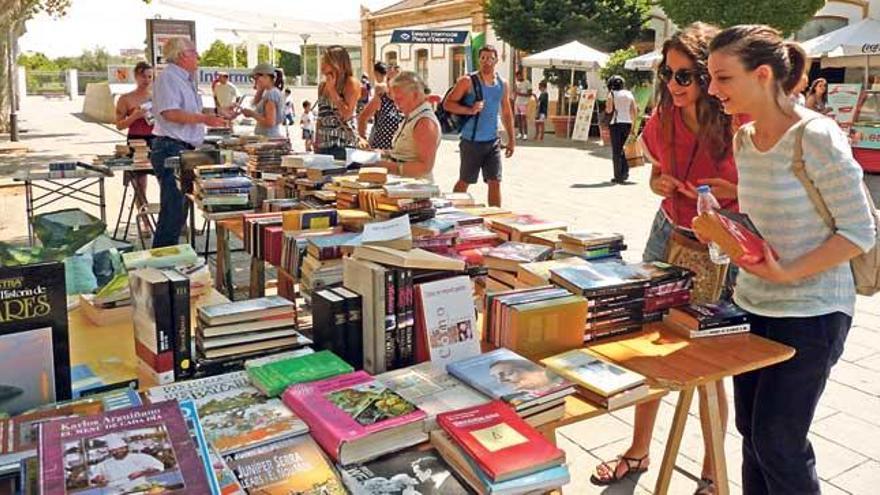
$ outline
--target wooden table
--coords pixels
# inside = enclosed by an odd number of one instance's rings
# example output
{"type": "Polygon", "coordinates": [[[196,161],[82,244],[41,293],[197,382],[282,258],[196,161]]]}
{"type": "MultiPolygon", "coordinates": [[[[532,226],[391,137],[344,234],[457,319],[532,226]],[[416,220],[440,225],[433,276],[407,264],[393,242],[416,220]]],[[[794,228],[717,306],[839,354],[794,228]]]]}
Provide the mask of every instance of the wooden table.
{"type": "MultiPolygon", "coordinates": [[[[716,383],[725,378],[777,364],[791,358],[795,352],[792,348],[749,333],[701,339],[687,339],[659,324],[650,324],[638,333],[625,335],[591,344],[586,347],[615,363],[647,377],[650,386],[662,389],[676,390],[680,392],[654,494],[667,494],[695,388],[700,387],[707,398],[711,432],[709,442],[711,448],[709,453],[716,475],[716,494],[723,495],[729,494],[722,428],[716,383]]],[[[572,409],[573,414],[561,420],[566,424],[591,417],[591,412],[585,407],[579,411],[572,409]]],[[[551,424],[553,429],[562,425],[551,424]]]]}
{"type": "MultiPolygon", "coordinates": [[[[231,300],[234,300],[234,287],[232,279],[231,251],[229,244],[231,234],[240,240],[244,240],[244,217],[240,216],[216,221],[217,253],[215,288],[231,300]]],[[[265,261],[251,255],[250,260],[250,273],[249,298],[264,297],[266,288],[265,269],[265,261]]]]}

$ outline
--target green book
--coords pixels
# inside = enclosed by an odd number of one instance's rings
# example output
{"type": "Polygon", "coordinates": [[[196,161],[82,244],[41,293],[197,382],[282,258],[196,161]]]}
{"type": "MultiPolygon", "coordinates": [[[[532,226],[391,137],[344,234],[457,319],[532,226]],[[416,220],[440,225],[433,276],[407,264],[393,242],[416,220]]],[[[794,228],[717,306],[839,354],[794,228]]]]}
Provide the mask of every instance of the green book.
{"type": "Polygon", "coordinates": [[[254,386],[270,398],[278,396],[290,385],[320,380],[355,371],[350,365],[330,351],[324,350],[310,354],[281,360],[258,366],[246,366],[248,375],[254,386]]]}

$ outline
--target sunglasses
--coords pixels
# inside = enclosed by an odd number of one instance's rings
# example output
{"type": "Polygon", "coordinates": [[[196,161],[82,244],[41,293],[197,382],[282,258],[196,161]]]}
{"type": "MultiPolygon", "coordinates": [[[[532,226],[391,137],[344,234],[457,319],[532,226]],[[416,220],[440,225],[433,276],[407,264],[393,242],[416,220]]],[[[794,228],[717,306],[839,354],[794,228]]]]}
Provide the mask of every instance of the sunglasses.
{"type": "Polygon", "coordinates": [[[683,87],[689,86],[700,77],[700,72],[695,69],[681,69],[674,71],[666,65],[664,65],[659,68],[658,74],[661,80],[666,84],[673,80],[679,85],[683,87]]]}

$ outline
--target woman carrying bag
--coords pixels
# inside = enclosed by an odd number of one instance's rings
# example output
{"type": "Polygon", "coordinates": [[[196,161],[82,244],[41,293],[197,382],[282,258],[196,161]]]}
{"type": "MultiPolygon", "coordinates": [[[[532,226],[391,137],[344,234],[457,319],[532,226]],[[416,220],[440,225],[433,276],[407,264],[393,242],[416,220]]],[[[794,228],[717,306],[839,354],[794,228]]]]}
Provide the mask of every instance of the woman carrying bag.
{"type": "Polygon", "coordinates": [[[616,75],[610,77],[608,81],[609,92],[605,105],[606,119],[609,125],[611,137],[613,169],[614,175],[611,182],[617,184],[624,184],[628,179],[629,168],[625,154],[624,149],[628,136],[634,132],[634,125],[637,120],[637,110],[633,94],[625,88],[625,80],[621,77],[616,75]]]}

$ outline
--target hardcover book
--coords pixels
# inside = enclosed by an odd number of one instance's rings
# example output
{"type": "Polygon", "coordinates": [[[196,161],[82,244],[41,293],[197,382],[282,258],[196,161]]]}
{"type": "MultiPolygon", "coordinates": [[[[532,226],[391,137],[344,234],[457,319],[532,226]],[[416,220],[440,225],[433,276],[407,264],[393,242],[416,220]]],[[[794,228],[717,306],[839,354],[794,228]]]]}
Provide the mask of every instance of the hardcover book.
{"type": "Polygon", "coordinates": [[[0,267],[0,416],[16,415],[44,404],[71,399],[72,394],[64,263],[58,262],[48,262],[11,267],[0,267]]]}
{"type": "Polygon", "coordinates": [[[340,469],[344,483],[352,495],[463,495],[468,493],[467,488],[456,477],[441,455],[434,449],[413,448],[399,453],[392,454],[371,462],[340,469]]]}
{"type": "Polygon", "coordinates": [[[553,250],[547,246],[517,242],[507,242],[488,251],[484,256],[484,263],[487,268],[516,272],[519,264],[547,260],[552,254],[553,250]]]}
{"type": "Polygon", "coordinates": [[[227,324],[244,321],[250,321],[274,316],[281,314],[289,313],[295,309],[292,302],[280,296],[269,296],[259,298],[199,307],[198,311],[200,320],[210,326],[227,324]]]}
{"type": "Polygon", "coordinates": [[[577,385],[588,389],[607,398],[615,394],[645,383],[645,377],[609,362],[585,349],[577,349],[544,359],[540,361],[550,369],[567,378],[577,385]]]}
{"type": "Polygon", "coordinates": [[[312,436],[334,459],[343,465],[365,461],[427,440],[427,435],[423,432],[425,413],[363,371],[359,371],[317,382],[295,385],[287,389],[283,396],[284,402],[310,425],[312,436]]]}
{"type": "Polygon", "coordinates": [[[244,495],[244,491],[235,479],[234,474],[216,453],[206,439],[198,416],[197,407],[194,401],[187,399],[178,402],[193,443],[196,447],[210,487],[211,495],[244,495]]]}
{"type": "Polygon", "coordinates": [[[136,353],[139,367],[155,382],[161,384],[174,382],[174,341],[175,337],[174,332],[175,321],[172,304],[171,283],[161,270],[149,266],[138,270],[130,271],[129,278],[131,290],[136,353]]]}
{"type": "Polygon", "coordinates": [[[561,222],[557,222],[547,221],[531,215],[510,215],[504,216],[492,217],[491,222],[493,230],[498,230],[508,233],[511,241],[521,241],[524,234],[553,230],[566,230],[567,226],[561,222]]]}
{"type": "Polygon", "coordinates": [[[551,269],[568,266],[585,265],[589,262],[581,258],[575,256],[566,258],[520,264],[517,268],[517,272],[516,276],[518,280],[530,286],[543,286],[549,283],[551,275],[551,269]]]}
{"type": "Polygon", "coordinates": [[[475,356],[480,352],[473,297],[473,284],[469,276],[459,276],[417,285],[415,290],[419,308],[417,329],[421,330],[416,339],[418,349],[426,349],[431,362],[438,370],[445,370],[447,364],[458,360],[475,356]]]}
{"type": "Polygon", "coordinates": [[[273,495],[345,495],[346,492],[335,470],[319,447],[310,436],[305,435],[285,440],[229,455],[228,462],[248,494],[273,495]]]}
{"type": "Polygon", "coordinates": [[[499,482],[526,475],[561,465],[565,462],[565,453],[550,442],[539,432],[527,424],[507,405],[499,401],[493,401],[486,404],[438,415],[437,421],[440,426],[468,455],[492,481],[499,482]]]}
{"type": "Polygon", "coordinates": [[[500,348],[493,351],[449,364],[446,368],[450,374],[488,396],[504,401],[518,409],[522,409],[540,403],[559,399],[573,392],[572,384],[557,374],[505,348],[500,348]]]}
{"type": "Polygon", "coordinates": [[[721,301],[717,303],[694,303],[671,309],[667,317],[669,321],[677,323],[689,329],[696,330],[702,330],[748,324],[750,315],[735,304],[727,301],[721,301]]]}
{"type": "Polygon", "coordinates": [[[154,403],[178,399],[191,399],[196,402],[201,422],[207,439],[221,454],[227,454],[308,432],[307,425],[282,404],[280,400],[267,398],[251,385],[246,372],[241,371],[151,388],[148,393],[149,400],[154,403]]]}
{"type": "Polygon", "coordinates": [[[206,476],[178,405],[172,401],[160,404],[104,413],[96,416],[70,418],[44,423],[40,427],[39,440],[40,486],[44,495],[59,495],[81,493],[154,493],[180,494],[211,493],[206,476]]]}
{"type": "Polygon", "coordinates": [[[590,263],[586,265],[570,266],[551,269],[551,281],[564,287],[576,294],[581,294],[587,297],[632,289],[643,289],[648,287],[649,279],[637,269],[632,266],[614,262],[590,263]]]}
{"type": "Polygon", "coordinates": [[[190,312],[190,280],[175,270],[167,269],[161,271],[168,280],[171,298],[172,324],[171,332],[172,336],[174,379],[180,380],[190,377],[193,372],[191,349],[192,345],[191,319],[190,312]]]}

